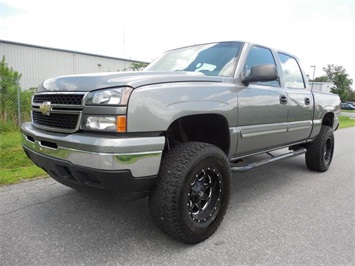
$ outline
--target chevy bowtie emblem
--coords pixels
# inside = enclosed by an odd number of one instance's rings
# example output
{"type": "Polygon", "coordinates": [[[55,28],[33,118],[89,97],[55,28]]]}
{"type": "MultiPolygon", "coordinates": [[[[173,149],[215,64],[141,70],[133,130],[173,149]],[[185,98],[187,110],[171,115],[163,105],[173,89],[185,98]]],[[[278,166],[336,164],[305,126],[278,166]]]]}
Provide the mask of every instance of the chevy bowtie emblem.
{"type": "Polygon", "coordinates": [[[44,102],[40,105],[39,109],[42,113],[44,115],[49,115],[51,110],[51,102],[44,102]]]}

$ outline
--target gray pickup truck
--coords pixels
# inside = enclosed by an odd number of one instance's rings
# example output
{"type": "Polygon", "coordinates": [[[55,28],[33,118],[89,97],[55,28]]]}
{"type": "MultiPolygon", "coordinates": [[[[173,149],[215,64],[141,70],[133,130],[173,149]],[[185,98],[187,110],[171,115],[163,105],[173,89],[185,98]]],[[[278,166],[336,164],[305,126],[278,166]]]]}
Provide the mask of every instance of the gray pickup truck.
{"type": "Polygon", "coordinates": [[[340,101],[337,95],[312,92],[296,57],[284,52],[251,43],[231,41],[190,46],[168,51],[152,62],[145,70],[140,72],[102,73],[66,76],[49,79],[39,86],[32,100],[32,122],[24,123],[21,128],[24,150],[28,157],[58,182],[78,190],[92,188],[114,192],[125,198],[140,198],[148,196],[151,215],[158,228],[174,238],[190,244],[201,242],[212,234],[222,221],[228,207],[232,172],[242,172],[264,164],[303,154],[309,170],[325,172],[332,161],[334,146],[334,132],[339,125],[340,101]]]}

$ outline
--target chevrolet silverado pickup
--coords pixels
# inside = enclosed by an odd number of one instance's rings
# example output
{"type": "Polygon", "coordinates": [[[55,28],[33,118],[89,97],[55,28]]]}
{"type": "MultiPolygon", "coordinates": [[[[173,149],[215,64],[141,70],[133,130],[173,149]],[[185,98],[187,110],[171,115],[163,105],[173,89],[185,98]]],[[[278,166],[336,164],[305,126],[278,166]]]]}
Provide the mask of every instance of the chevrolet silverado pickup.
{"type": "Polygon", "coordinates": [[[180,241],[192,244],[203,241],[215,232],[225,215],[229,201],[231,172],[239,173],[272,162],[304,154],[306,166],[311,170],[325,172],[331,164],[334,147],[334,132],[339,125],[340,101],[337,95],[312,92],[297,57],[282,51],[247,42],[230,41],[189,46],[164,52],[143,71],[135,72],[115,72],[62,76],[46,80],[38,88],[32,99],[32,121],[24,123],[21,128],[23,147],[28,157],[58,182],[75,189],[87,188],[113,192],[125,198],[135,199],[149,196],[149,207],[153,221],[163,232],[180,241]],[[267,153],[267,158],[249,160],[267,153]]]}

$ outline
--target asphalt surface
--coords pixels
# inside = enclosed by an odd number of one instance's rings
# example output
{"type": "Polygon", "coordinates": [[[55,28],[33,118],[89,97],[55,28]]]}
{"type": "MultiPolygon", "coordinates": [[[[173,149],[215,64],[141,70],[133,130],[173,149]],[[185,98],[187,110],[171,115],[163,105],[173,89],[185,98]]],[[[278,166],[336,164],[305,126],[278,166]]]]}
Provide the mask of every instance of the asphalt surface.
{"type": "Polygon", "coordinates": [[[341,112],[341,115],[346,116],[348,116],[355,119],[355,111],[351,111],[353,112],[341,112]]]}
{"type": "Polygon", "coordinates": [[[246,173],[234,175],[230,206],[223,222],[214,235],[202,243],[192,246],[179,243],[167,237],[157,229],[150,218],[147,199],[131,202],[120,201],[111,195],[83,194],[61,185],[50,179],[34,181],[0,188],[0,265],[194,265],[355,265],[354,209],[355,179],[354,163],[355,159],[355,128],[338,130],[336,134],[336,147],[332,167],[325,173],[310,172],[306,167],[302,156],[258,168],[246,173]]]}

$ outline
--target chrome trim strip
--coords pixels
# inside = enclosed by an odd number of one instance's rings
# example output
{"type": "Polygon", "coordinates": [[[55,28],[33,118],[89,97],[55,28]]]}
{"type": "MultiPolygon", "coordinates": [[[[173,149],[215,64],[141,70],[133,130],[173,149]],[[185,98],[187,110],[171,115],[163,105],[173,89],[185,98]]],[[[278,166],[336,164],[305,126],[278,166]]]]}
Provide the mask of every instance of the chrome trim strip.
{"type": "Polygon", "coordinates": [[[36,93],[32,96],[31,105],[39,105],[37,106],[41,105],[37,103],[34,103],[34,98],[35,96],[48,95],[83,95],[82,101],[81,105],[56,105],[56,107],[62,107],[64,106],[75,107],[73,106],[81,108],[85,105],[85,99],[90,92],[38,92],[40,93],[36,93]]]}
{"type": "MultiPolygon", "coordinates": [[[[71,111],[64,108],[72,109],[76,109],[80,110],[84,107],[83,106],[77,105],[71,105],[55,104],[51,104],[51,112],[58,111],[71,111]],[[53,108],[61,108],[59,109],[54,109],[53,111],[53,108]]],[[[32,106],[32,110],[38,110],[42,103],[33,103],[32,106]]]]}
{"type": "Polygon", "coordinates": [[[129,153],[100,153],[90,152],[58,146],[56,149],[41,144],[41,141],[31,141],[26,135],[22,134],[22,142],[25,147],[38,153],[67,161],[75,165],[102,170],[130,170],[134,177],[139,177],[157,175],[159,168],[162,155],[162,151],[137,152],[129,153]]]}
{"type": "Polygon", "coordinates": [[[48,91],[50,92],[41,92],[34,94],[37,95],[41,95],[56,94],[71,94],[84,95],[89,92],[72,92],[74,91],[68,92],[52,91],[48,91]]]}
{"type": "Polygon", "coordinates": [[[310,120],[308,121],[300,121],[287,123],[271,124],[266,125],[248,126],[244,126],[240,127],[241,136],[242,138],[246,138],[262,136],[273,134],[289,132],[291,132],[299,130],[311,129],[312,127],[312,121],[310,120]]]}
{"type": "Polygon", "coordinates": [[[312,127],[310,126],[298,126],[300,127],[296,127],[288,128],[288,131],[291,132],[300,130],[309,129],[312,127]]]}
{"type": "Polygon", "coordinates": [[[247,133],[243,133],[243,131],[241,131],[242,133],[242,138],[247,138],[261,136],[272,134],[281,133],[287,132],[287,129],[277,129],[275,130],[270,130],[259,132],[247,133]]]}
{"type": "Polygon", "coordinates": [[[280,123],[278,124],[269,124],[248,126],[244,126],[240,127],[240,131],[241,135],[242,138],[246,138],[262,136],[267,135],[287,132],[287,123],[280,123]]]}
{"type": "Polygon", "coordinates": [[[313,124],[316,125],[322,124],[322,119],[316,119],[318,120],[313,120],[313,124]]]}
{"type": "MultiPolygon", "coordinates": [[[[81,113],[81,109],[76,110],[72,110],[60,109],[61,110],[55,109],[51,109],[50,114],[54,113],[61,114],[79,114],[81,113]]],[[[39,109],[33,108],[32,107],[32,111],[40,113],[42,113],[39,109]]]]}
{"type": "Polygon", "coordinates": [[[24,122],[21,127],[21,132],[25,135],[38,141],[43,141],[52,142],[59,146],[74,149],[80,149],[88,152],[99,153],[134,153],[156,151],[160,151],[164,150],[165,142],[165,136],[155,136],[147,137],[143,136],[129,137],[125,137],[121,134],[103,135],[88,133],[83,133],[65,134],[61,133],[44,131],[37,128],[30,122],[24,122]]]}
{"type": "Polygon", "coordinates": [[[288,123],[288,130],[289,132],[294,131],[307,129],[311,129],[312,127],[312,121],[308,120],[310,121],[306,121],[292,122],[288,123]]]}

